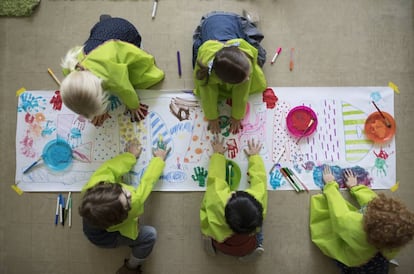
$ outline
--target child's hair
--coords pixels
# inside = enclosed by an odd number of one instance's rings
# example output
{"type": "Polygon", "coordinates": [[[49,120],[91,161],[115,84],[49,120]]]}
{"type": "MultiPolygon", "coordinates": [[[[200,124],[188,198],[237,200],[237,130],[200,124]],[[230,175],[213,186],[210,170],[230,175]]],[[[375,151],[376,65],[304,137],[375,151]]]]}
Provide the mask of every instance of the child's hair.
{"type": "Polygon", "coordinates": [[[376,198],[368,203],[364,217],[364,229],[367,234],[367,241],[378,249],[390,249],[402,247],[412,239],[414,235],[414,213],[409,211],[403,203],[390,197],[386,197],[382,192],[376,198]]]}
{"type": "Polygon", "coordinates": [[[81,115],[86,118],[91,119],[95,116],[103,114],[107,111],[107,107],[109,103],[109,95],[102,89],[102,80],[89,71],[73,71],[61,82],[60,90],[63,103],[70,109],[76,113],[81,115]]]}
{"type": "Polygon", "coordinates": [[[62,60],[61,65],[64,71],[70,72],[62,82],[60,88],[61,95],[63,103],[70,109],[76,113],[81,115],[91,120],[94,116],[100,115],[106,112],[109,101],[109,95],[102,89],[102,80],[89,71],[77,71],[75,70],[78,64],[78,60],[77,57],[84,48],[80,46],[73,47],[75,48],[70,49],[62,60]]]}
{"type": "Polygon", "coordinates": [[[109,227],[120,223],[127,218],[129,209],[125,208],[119,197],[123,192],[122,185],[115,183],[110,183],[100,182],[95,186],[87,190],[84,195],[79,209],[79,213],[89,225],[97,228],[106,229],[109,227]]]}
{"type": "Polygon", "coordinates": [[[263,222],[263,207],[253,196],[248,193],[244,191],[236,191],[229,200],[225,208],[225,217],[226,221],[229,226],[235,233],[242,234],[249,234],[255,231],[257,228],[262,226],[263,222]]]}
{"type": "Polygon", "coordinates": [[[206,79],[206,84],[207,84],[210,72],[213,68],[218,78],[224,82],[232,84],[237,84],[243,82],[248,76],[250,72],[250,64],[249,57],[241,50],[236,46],[227,46],[229,47],[224,47],[216,53],[211,67],[202,64],[198,59],[197,62],[200,68],[196,73],[196,79],[201,80],[206,79]]]}

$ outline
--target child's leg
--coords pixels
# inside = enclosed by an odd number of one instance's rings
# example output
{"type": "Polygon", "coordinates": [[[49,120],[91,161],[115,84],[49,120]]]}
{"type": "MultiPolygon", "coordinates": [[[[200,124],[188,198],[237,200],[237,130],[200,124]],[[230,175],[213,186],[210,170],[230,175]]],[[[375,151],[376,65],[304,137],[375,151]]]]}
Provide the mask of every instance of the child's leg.
{"type": "Polygon", "coordinates": [[[263,243],[264,237],[263,232],[263,228],[261,227],[259,232],[256,235],[256,240],[257,242],[256,247],[263,247],[263,243]]]}
{"type": "Polygon", "coordinates": [[[137,239],[134,240],[121,236],[118,237],[117,246],[124,246],[126,245],[132,248],[132,253],[129,258],[126,262],[126,266],[131,269],[135,269],[139,266],[143,264],[143,263],[150,254],[152,250],[155,243],[157,237],[157,233],[154,227],[150,226],[140,226],[140,230],[137,239]]]}

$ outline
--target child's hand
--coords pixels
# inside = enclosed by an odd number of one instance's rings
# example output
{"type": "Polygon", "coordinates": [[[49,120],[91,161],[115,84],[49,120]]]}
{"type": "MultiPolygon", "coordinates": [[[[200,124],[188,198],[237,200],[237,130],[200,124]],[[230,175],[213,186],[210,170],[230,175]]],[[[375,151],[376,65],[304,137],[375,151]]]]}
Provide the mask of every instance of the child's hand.
{"type": "Polygon", "coordinates": [[[345,183],[346,185],[349,189],[359,184],[357,182],[357,178],[354,174],[351,169],[348,169],[344,171],[344,176],[346,180],[345,183]]]}
{"type": "Polygon", "coordinates": [[[211,140],[212,149],[213,147],[213,152],[216,153],[224,154],[227,150],[227,149],[224,145],[224,139],[223,137],[221,141],[218,139],[220,139],[218,135],[216,135],[215,137],[214,135],[212,142],[211,140]]]}
{"type": "Polygon", "coordinates": [[[91,121],[94,126],[98,127],[102,126],[105,121],[106,120],[110,118],[111,118],[111,117],[107,111],[106,113],[105,113],[101,115],[96,116],[91,120],[93,121],[91,121]]]}
{"type": "Polygon", "coordinates": [[[215,119],[213,120],[208,120],[208,130],[212,131],[210,132],[214,134],[219,134],[221,131],[220,126],[219,119],[215,119]]]}
{"type": "Polygon", "coordinates": [[[232,117],[230,119],[230,131],[232,134],[236,134],[239,133],[240,130],[243,129],[243,128],[241,124],[241,120],[238,120],[232,117]]]}
{"type": "Polygon", "coordinates": [[[329,166],[327,165],[324,166],[323,175],[323,180],[325,184],[330,182],[335,181],[335,177],[333,175],[329,166]]]}
{"type": "Polygon", "coordinates": [[[142,148],[137,140],[133,140],[129,142],[128,142],[125,147],[125,151],[128,152],[132,153],[136,158],[140,158],[139,157],[142,151],[142,148]]]}
{"type": "Polygon", "coordinates": [[[254,140],[254,139],[248,141],[248,149],[245,149],[244,151],[248,157],[249,156],[250,156],[259,154],[262,147],[262,145],[260,141],[257,142],[257,145],[254,140]]]}
{"type": "Polygon", "coordinates": [[[155,148],[153,148],[153,154],[155,157],[159,157],[164,160],[165,160],[171,150],[171,148],[167,148],[165,144],[161,145],[159,145],[155,148]]]}
{"type": "Polygon", "coordinates": [[[139,108],[134,110],[128,109],[126,110],[124,114],[129,114],[131,119],[131,122],[138,122],[142,120],[147,116],[148,112],[148,105],[142,104],[140,102],[139,108]]]}

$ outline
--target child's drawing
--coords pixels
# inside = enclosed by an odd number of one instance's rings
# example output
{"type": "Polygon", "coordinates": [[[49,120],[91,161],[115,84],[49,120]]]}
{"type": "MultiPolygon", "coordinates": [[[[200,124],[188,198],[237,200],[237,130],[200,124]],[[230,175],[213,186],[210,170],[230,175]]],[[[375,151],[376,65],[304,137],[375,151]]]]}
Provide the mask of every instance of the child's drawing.
{"type": "MultiPolygon", "coordinates": [[[[209,130],[198,100],[191,94],[183,92],[143,92],[139,99],[149,107],[149,113],[145,120],[134,124],[123,113],[124,108],[116,98],[111,98],[110,117],[102,126],[97,128],[84,118],[70,111],[62,104],[59,91],[27,91],[20,95],[17,110],[16,155],[16,181],[24,191],[79,191],[102,162],[119,154],[129,140],[138,139],[143,149],[135,167],[127,176],[131,185],[137,185],[152,155],[152,150],[161,139],[172,150],[166,160],[166,168],[154,190],[163,191],[203,191],[205,187],[209,161],[212,151],[210,142],[213,137],[209,130]],[[63,138],[73,147],[73,164],[66,172],[54,173],[41,164],[23,176],[22,171],[41,156],[44,145],[54,138],[63,138]]],[[[390,188],[395,182],[395,142],[393,138],[388,144],[377,145],[366,139],[364,132],[364,121],[374,110],[370,101],[378,102],[385,111],[393,115],[393,92],[389,87],[361,88],[279,88],[269,88],[262,94],[250,96],[245,118],[241,122],[243,127],[240,133],[234,135],[229,132],[230,102],[224,101],[220,102],[221,137],[225,138],[227,148],[226,157],[238,163],[243,172],[239,188],[245,188],[248,183],[247,171],[248,161],[245,155],[246,141],[253,138],[263,143],[261,155],[269,172],[276,162],[293,169],[310,190],[322,188],[321,165],[330,165],[340,185],[344,186],[341,172],[345,168],[350,168],[357,173],[359,182],[377,189],[390,188]],[[309,136],[303,137],[300,142],[286,130],[286,116],[292,108],[300,105],[309,106],[317,115],[318,123],[316,131],[309,136]]],[[[280,190],[291,189],[277,168],[268,175],[268,190],[280,190]]]]}

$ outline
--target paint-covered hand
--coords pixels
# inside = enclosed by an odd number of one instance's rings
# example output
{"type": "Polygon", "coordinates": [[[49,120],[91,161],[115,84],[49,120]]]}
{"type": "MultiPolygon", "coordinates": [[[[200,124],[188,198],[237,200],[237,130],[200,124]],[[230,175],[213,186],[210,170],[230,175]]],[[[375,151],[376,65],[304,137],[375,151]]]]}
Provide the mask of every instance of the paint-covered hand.
{"type": "Polygon", "coordinates": [[[111,118],[111,117],[107,111],[106,113],[94,117],[91,122],[97,127],[98,127],[102,126],[105,121],[110,118],[111,118]]]}
{"type": "Polygon", "coordinates": [[[218,153],[223,154],[227,151],[227,149],[224,145],[224,138],[220,139],[218,135],[214,136],[212,141],[211,142],[212,148],[214,153],[218,153]]]}
{"type": "Polygon", "coordinates": [[[212,131],[210,132],[214,134],[219,134],[221,131],[220,126],[219,119],[215,119],[213,120],[208,120],[208,130],[212,131]]]}
{"type": "Polygon", "coordinates": [[[236,134],[240,132],[243,128],[242,123],[241,125],[241,120],[236,119],[232,117],[231,116],[230,123],[230,131],[232,134],[236,134]]]}
{"type": "Polygon", "coordinates": [[[156,148],[153,148],[153,154],[155,157],[159,157],[164,160],[166,159],[171,150],[171,148],[168,148],[164,143],[162,146],[158,145],[157,146],[156,148]]]}
{"type": "Polygon", "coordinates": [[[335,178],[329,166],[327,165],[324,166],[323,175],[323,181],[325,184],[330,182],[335,181],[335,178]]]}
{"type": "Polygon", "coordinates": [[[148,114],[148,105],[142,104],[140,104],[139,108],[134,110],[128,109],[123,113],[126,115],[130,115],[131,121],[132,122],[138,122],[144,119],[148,114]]]}
{"type": "Polygon", "coordinates": [[[248,141],[248,149],[245,149],[244,151],[248,157],[249,156],[250,156],[259,154],[262,147],[262,145],[260,141],[259,140],[256,144],[254,139],[248,141]]]}
{"type": "Polygon", "coordinates": [[[349,189],[357,185],[358,185],[357,180],[357,178],[351,169],[348,169],[344,171],[345,183],[346,185],[349,189]]]}
{"type": "Polygon", "coordinates": [[[208,173],[209,172],[202,167],[195,167],[194,170],[194,174],[192,175],[191,176],[194,181],[197,181],[200,187],[204,187],[205,185],[205,181],[207,177],[208,173]]]}
{"type": "Polygon", "coordinates": [[[142,148],[137,139],[128,142],[127,143],[125,147],[125,151],[128,152],[132,153],[136,158],[140,158],[139,157],[142,151],[142,148]]]}

